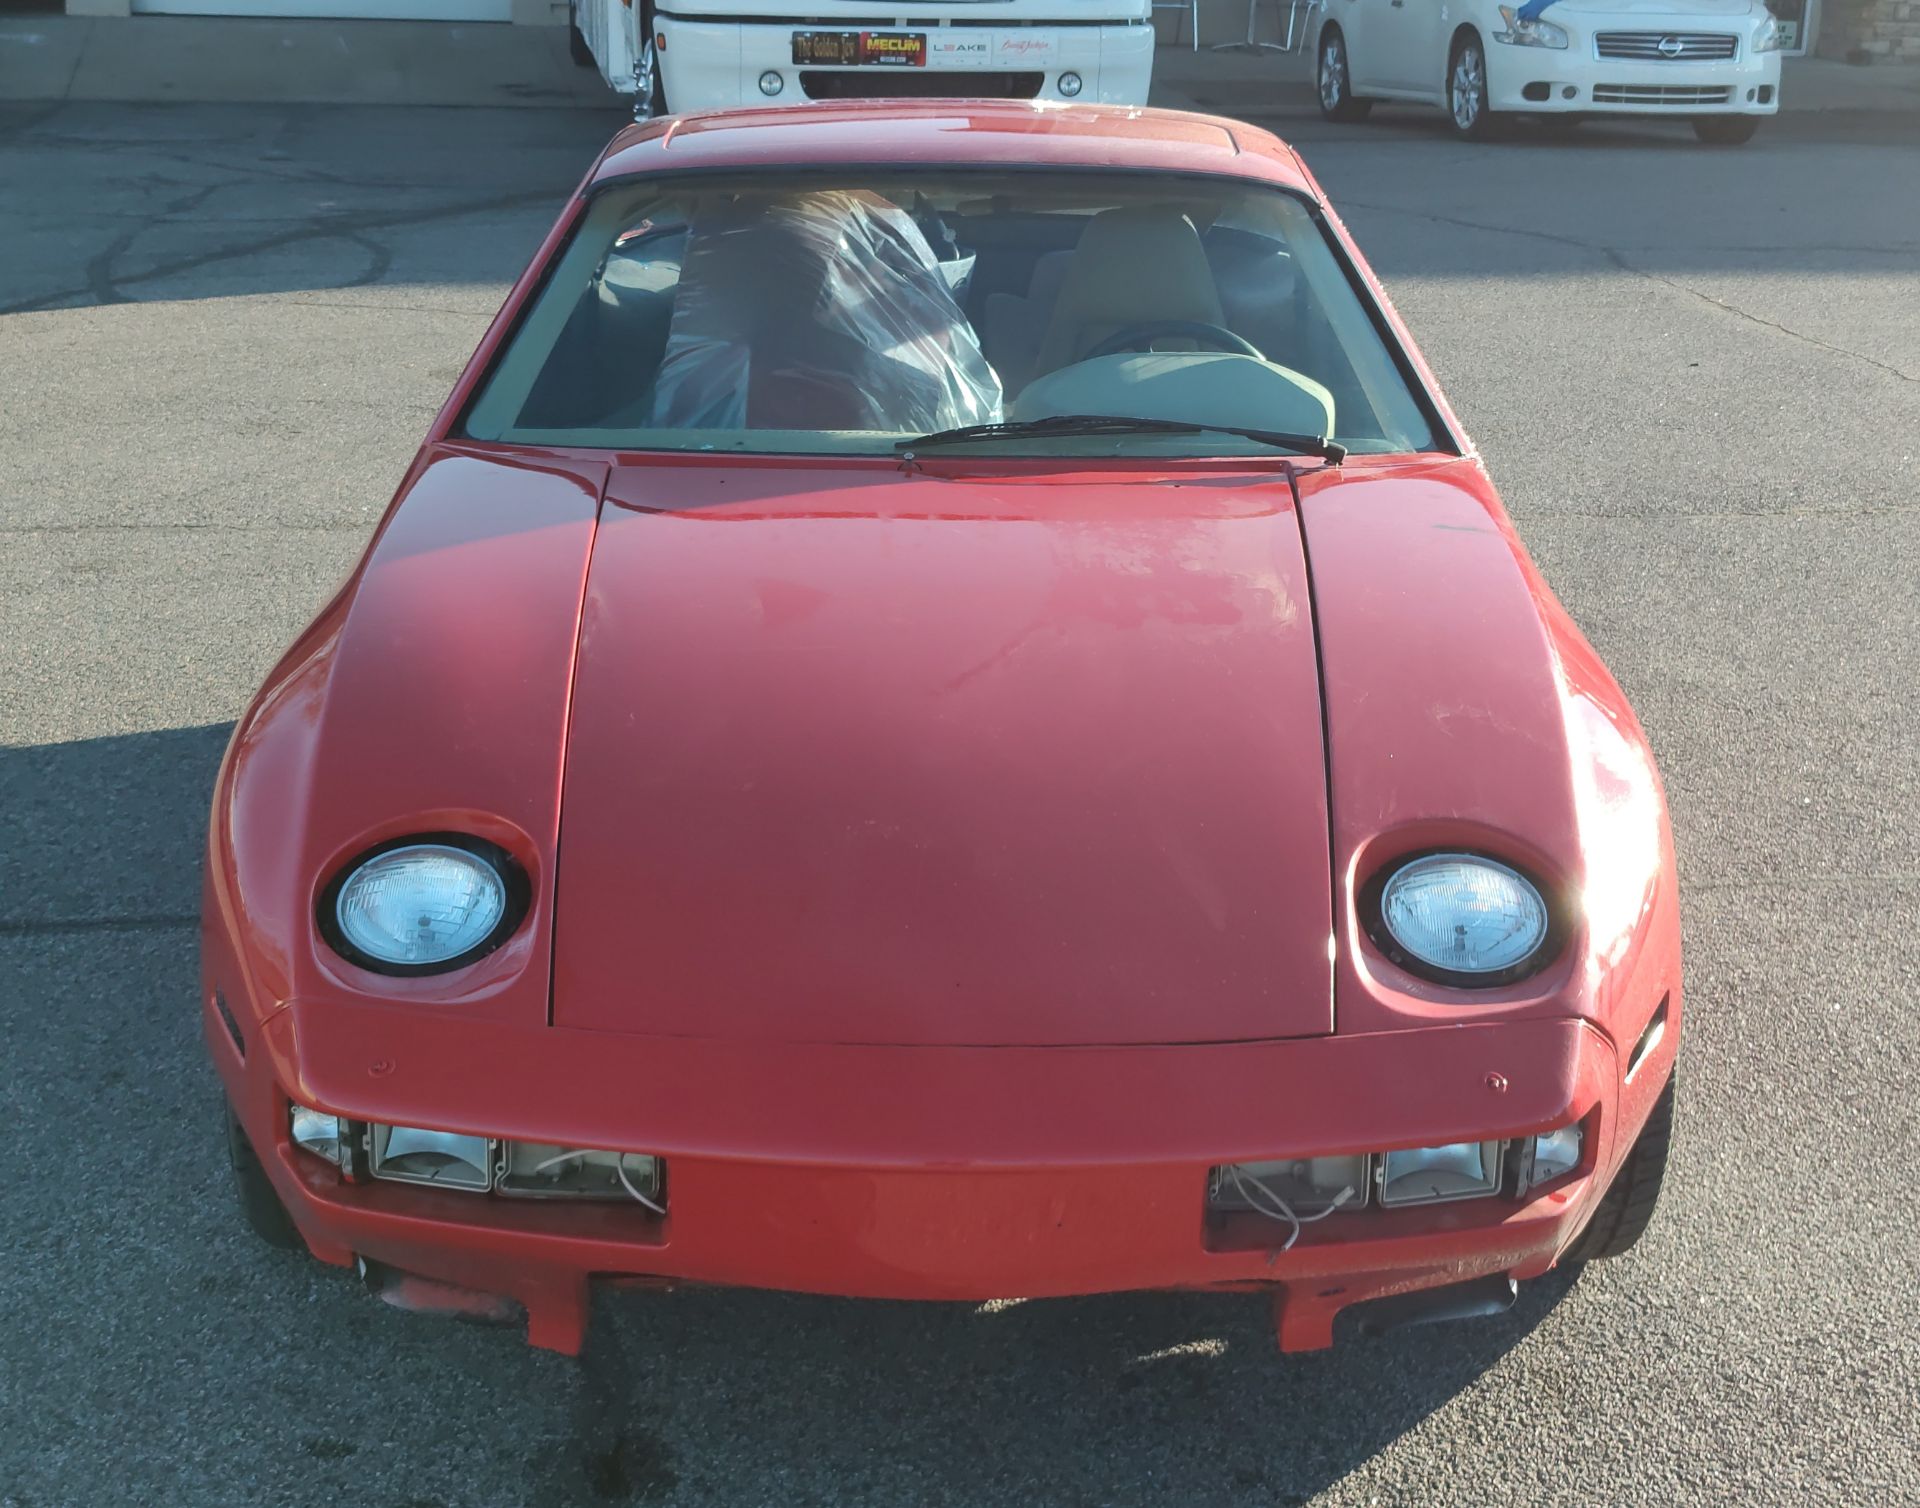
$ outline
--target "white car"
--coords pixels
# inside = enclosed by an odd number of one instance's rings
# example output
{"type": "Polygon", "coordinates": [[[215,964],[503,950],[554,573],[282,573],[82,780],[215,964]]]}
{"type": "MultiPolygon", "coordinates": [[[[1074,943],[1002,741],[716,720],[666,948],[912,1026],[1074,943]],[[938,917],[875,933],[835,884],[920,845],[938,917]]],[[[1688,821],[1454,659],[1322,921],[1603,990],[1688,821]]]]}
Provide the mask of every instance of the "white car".
{"type": "Polygon", "coordinates": [[[1145,105],[1152,73],[1154,43],[1151,0],[902,0],[880,12],[859,0],[571,0],[574,58],[584,65],[596,65],[614,90],[633,99],[637,118],[664,113],[856,98],[935,97],[1076,100],[1145,105]]]}
{"type": "Polygon", "coordinates": [[[1439,104],[1461,137],[1482,139],[1517,114],[1576,118],[1621,115],[1687,118],[1703,142],[1732,145],[1750,140],[1760,120],[1779,109],[1781,29],[1759,0],[1366,0],[1322,0],[1318,16],[1316,78],[1321,112],[1331,120],[1360,120],[1377,100],[1439,104]]]}

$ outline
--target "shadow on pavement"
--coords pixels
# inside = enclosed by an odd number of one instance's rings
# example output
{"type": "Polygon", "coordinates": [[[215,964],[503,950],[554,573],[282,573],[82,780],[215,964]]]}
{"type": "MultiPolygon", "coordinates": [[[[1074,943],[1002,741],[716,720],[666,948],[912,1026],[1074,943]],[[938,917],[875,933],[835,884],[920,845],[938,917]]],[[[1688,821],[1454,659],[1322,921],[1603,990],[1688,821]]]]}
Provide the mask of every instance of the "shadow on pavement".
{"type": "Polygon", "coordinates": [[[223,723],[33,747],[0,747],[0,812],[6,813],[7,835],[0,847],[0,936],[44,932],[190,925],[197,917],[201,866],[213,780],[233,725],[223,723]]]}
{"type": "Polygon", "coordinates": [[[716,1290],[602,1296],[587,1356],[571,1366],[574,1432],[538,1462],[531,1508],[569,1508],[609,1501],[646,1501],[698,1470],[675,1441],[685,1413],[660,1403],[676,1389],[726,1398],[731,1446],[764,1458],[752,1477],[767,1501],[779,1501],[782,1453],[809,1453],[808,1478],[871,1479],[873,1455],[887,1452],[904,1501],[963,1499],[1090,1505],[1126,1502],[1303,1504],[1457,1397],[1545,1319],[1575,1279],[1558,1272],[1522,1288],[1517,1308],[1504,1318],[1367,1337],[1345,1332],[1332,1352],[1284,1357],[1276,1354],[1265,1299],[1247,1294],[1143,1294],[1025,1302],[987,1313],[972,1306],[860,1302],[716,1290]]]}

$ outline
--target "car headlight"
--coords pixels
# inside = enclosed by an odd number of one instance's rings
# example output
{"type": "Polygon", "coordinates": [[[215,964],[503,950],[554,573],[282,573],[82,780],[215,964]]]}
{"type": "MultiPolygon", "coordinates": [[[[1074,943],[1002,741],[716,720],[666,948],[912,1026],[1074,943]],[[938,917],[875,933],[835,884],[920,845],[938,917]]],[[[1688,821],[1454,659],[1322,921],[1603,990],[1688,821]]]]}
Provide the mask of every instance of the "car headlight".
{"type": "Polygon", "coordinates": [[[1755,32],[1752,44],[1752,51],[1757,54],[1781,49],[1787,44],[1784,30],[1773,16],[1767,15],[1755,32]]]}
{"type": "Polygon", "coordinates": [[[443,972],[469,964],[503,943],[525,913],[526,878],[503,849],[464,835],[429,835],[382,845],[348,864],[321,898],[319,921],[323,935],[341,956],[372,971],[401,975],[443,972]]]}
{"type": "Polygon", "coordinates": [[[1503,1147],[1500,1141],[1476,1142],[1386,1152],[1381,1159],[1379,1197],[1383,1207],[1440,1202],[1491,1195],[1500,1187],[1503,1147]]]}
{"type": "Polygon", "coordinates": [[[375,1178],[481,1191],[490,1189],[494,1173],[493,1142],[484,1137],[397,1126],[374,1125],[371,1140],[371,1170],[375,1178]]]}
{"type": "Polygon", "coordinates": [[[1534,971],[1548,960],[1552,915],[1538,888],[1520,872],[1495,860],[1466,853],[1448,852],[1419,856],[1394,868],[1361,903],[1374,914],[1374,939],[1395,963],[1443,983],[1477,986],[1505,983],[1534,971]]]}
{"type": "Polygon", "coordinates": [[[1563,28],[1540,19],[1521,17],[1513,6],[1501,5],[1498,10],[1507,30],[1492,33],[1495,42],[1512,45],[1540,47],[1562,50],[1569,46],[1569,35],[1563,28]]]}
{"type": "Polygon", "coordinates": [[[346,1168],[350,1161],[347,1133],[338,1117],[296,1103],[289,1105],[289,1137],[294,1145],[338,1167],[346,1168]]]}

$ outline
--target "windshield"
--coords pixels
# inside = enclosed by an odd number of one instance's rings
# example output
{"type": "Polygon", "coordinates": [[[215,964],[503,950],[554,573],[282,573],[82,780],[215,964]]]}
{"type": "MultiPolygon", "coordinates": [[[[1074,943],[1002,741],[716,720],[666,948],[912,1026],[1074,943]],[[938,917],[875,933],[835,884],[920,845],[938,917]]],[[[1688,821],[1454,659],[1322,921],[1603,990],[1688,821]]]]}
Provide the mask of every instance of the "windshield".
{"type": "Polygon", "coordinates": [[[1048,171],[928,171],[911,175],[845,170],[755,179],[678,177],[619,185],[596,197],[466,413],[465,433],[474,439],[632,449],[890,455],[900,440],[975,425],[1004,426],[957,443],[1000,455],[1194,455],[1272,453],[1258,441],[1219,432],[1218,426],[1323,437],[1360,453],[1435,449],[1430,422],[1306,204],[1283,191],[1228,179],[1048,171]],[[1164,430],[1036,424],[1070,414],[1172,421],[1164,430]]]}

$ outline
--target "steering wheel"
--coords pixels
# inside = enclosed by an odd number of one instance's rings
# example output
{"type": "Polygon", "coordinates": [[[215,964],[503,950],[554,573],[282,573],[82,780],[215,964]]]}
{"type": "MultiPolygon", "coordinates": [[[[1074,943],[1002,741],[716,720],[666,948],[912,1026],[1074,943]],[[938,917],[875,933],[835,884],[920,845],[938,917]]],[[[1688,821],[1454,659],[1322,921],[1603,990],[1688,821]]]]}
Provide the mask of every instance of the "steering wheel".
{"type": "Polygon", "coordinates": [[[1249,342],[1231,331],[1211,323],[1185,320],[1158,320],[1124,327],[1100,341],[1078,359],[1086,361],[1128,350],[1151,350],[1153,340],[1163,337],[1177,336],[1205,343],[1214,349],[1265,360],[1263,353],[1249,342]]]}

